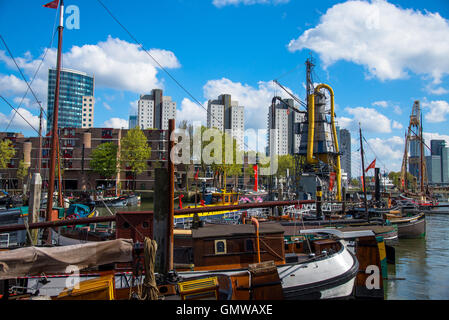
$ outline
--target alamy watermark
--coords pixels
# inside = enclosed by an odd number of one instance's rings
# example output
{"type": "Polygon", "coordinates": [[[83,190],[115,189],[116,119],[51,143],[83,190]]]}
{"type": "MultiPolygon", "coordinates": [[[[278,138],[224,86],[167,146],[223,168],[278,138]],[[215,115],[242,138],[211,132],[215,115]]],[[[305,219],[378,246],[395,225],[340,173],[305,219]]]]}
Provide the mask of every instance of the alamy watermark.
{"type": "Polygon", "coordinates": [[[74,30],[72,29],[79,30],[80,28],[80,10],[78,6],[74,5],[70,5],[65,8],[65,13],[68,15],[65,20],[66,24],[66,28],[69,30],[74,30]]]}
{"type": "Polygon", "coordinates": [[[368,290],[376,289],[380,289],[380,271],[378,266],[374,265],[370,265],[366,268],[365,273],[370,275],[365,279],[365,285],[368,290]]]}
{"type": "Polygon", "coordinates": [[[65,282],[65,287],[70,290],[77,289],[81,288],[80,287],[79,282],[80,284],[80,270],[77,266],[73,265],[69,265],[68,267],[67,265],[65,272],[66,274],[70,274],[67,278],[65,282]]]}
{"type": "Polygon", "coordinates": [[[267,130],[261,130],[248,129],[243,132],[240,130],[227,130],[223,131],[213,128],[196,127],[194,131],[179,129],[175,130],[170,138],[175,144],[171,152],[170,157],[174,165],[183,164],[187,165],[192,164],[217,165],[226,167],[228,165],[258,164],[259,175],[276,175],[278,168],[278,145],[274,142],[278,141],[278,130],[272,128],[269,132],[269,151],[267,156],[265,150],[257,152],[258,146],[258,141],[264,141],[267,136],[267,130]]]}

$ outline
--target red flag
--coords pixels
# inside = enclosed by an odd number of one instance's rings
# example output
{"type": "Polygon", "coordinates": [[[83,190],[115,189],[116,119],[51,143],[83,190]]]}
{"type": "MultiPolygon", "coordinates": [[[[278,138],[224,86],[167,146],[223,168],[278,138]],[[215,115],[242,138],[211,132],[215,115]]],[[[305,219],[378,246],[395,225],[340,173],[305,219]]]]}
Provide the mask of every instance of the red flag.
{"type": "Polygon", "coordinates": [[[44,5],[42,6],[44,7],[53,9],[57,9],[59,4],[59,0],[55,0],[51,2],[44,5]]]}
{"type": "Polygon", "coordinates": [[[374,169],[375,168],[376,160],[375,158],[374,161],[366,168],[365,172],[367,172],[371,169],[374,169]]]}
{"type": "Polygon", "coordinates": [[[197,171],[195,175],[194,180],[198,180],[199,169],[197,169],[197,171]]]}
{"type": "Polygon", "coordinates": [[[179,199],[179,208],[182,209],[182,200],[184,196],[183,194],[180,194],[179,199]]]}
{"type": "Polygon", "coordinates": [[[253,190],[257,192],[258,190],[258,168],[257,164],[253,166],[254,174],[254,180],[255,178],[254,186],[253,190]]]}

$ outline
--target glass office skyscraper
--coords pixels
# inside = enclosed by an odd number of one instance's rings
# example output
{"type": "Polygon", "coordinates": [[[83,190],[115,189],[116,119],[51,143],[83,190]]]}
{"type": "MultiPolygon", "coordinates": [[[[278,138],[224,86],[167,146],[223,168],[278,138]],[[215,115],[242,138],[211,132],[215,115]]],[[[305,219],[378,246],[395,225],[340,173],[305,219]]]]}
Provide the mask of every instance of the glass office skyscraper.
{"type": "MultiPolygon", "coordinates": [[[[58,127],[75,128],[82,128],[83,104],[83,97],[94,97],[94,77],[86,74],[86,73],[74,70],[62,69],[61,72],[59,98],[58,127]]],[[[53,118],[54,97],[56,84],[56,69],[49,69],[48,83],[47,130],[48,133],[52,128],[53,118]]]]}

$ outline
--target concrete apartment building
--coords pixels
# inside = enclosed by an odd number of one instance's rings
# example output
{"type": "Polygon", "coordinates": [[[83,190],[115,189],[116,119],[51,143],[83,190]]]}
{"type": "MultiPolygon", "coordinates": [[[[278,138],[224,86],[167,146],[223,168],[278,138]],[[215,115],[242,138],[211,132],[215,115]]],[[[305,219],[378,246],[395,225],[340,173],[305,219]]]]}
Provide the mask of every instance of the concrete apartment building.
{"type": "MultiPolygon", "coordinates": [[[[107,180],[91,170],[89,165],[92,151],[101,144],[107,142],[112,142],[120,146],[120,139],[127,134],[128,129],[96,128],[60,128],[59,139],[62,156],[63,178],[63,186],[65,191],[72,191],[93,190],[100,186],[111,188],[119,184],[122,190],[130,189],[133,181],[131,172],[127,171],[127,167],[122,167],[119,174],[111,180],[107,180]]],[[[17,178],[17,171],[20,160],[24,160],[30,167],[30,174],[37,172],[39,153],[39,137],[28,138],[19,133],[2,133],[0,135],[0,140],[9,139],[13,144],[17,152],[6,169],[0,169],[0,188],[9,190],[14,189],[21,189],[20,183],[17,178]]],[[[151,158],[147,160],[149,169],[136,177],[136,190],[152,190],[154,183],[154,168],[159,165],[166,166],[167,152],[167,145],[166,141],[167,131],[161,130],[143,130],[149,145],[152,149],[151,158]]],[[[42,166],[41,173],[44,187],[47,183],[49,172],[50,136],[42,138],[42,166]]],[[[175,180],[180,183],[184,180],[185,173],[183,165],[178,165],[175,180]]]]}
{"type": "Polygon", "coordinates": [[[137,120],[138,126],[142,129],[151,129],[168,130],[168,119],[176,119],[176,102],[172,101],[171,97],[167,96],[163,96],[163,91],[159,89],[153,89],[151,94],[147,95],[141,95],[138,104],[138,109],[137,120]]]}
{"type": "Polygon", "coordinates": [[[231,95],[227,94],[222,94],[215,100],[208,100],[207,127],[210,128],[215,128],[223,132],[227,130],[231,130],[231,135],[236,139],[240,149],[244,149],[244,106],[240,106],[238,102],[231,99],[231,95]]]}
{"type": "Polygon", "coordinates": [[[83,106],[82,121],[82,128],[90,128],[94,127],[94,114],[95,100],[93,96],[83,96],[82,101],[83,106]]]}
{"type": "MultiPolygon", "coordinates": [[[[298,153],[300,142],[300,135],[299,129],[300,123],[304,121],[304,115],[296,112],[288,108],[286,104],[279,102],[275,106],[275,126],[277,134],[273,137],[274,132],[269,131],[272,127],[272,107],[269,108],[268,117],[268,138],[267,155],[269,155],[272,139],[274,139],[274,152],[278,155],[285,155],[289,154],[292,155],[298,153]]],[[[285,99],[285,100],[290,107],[294,105],[293,99],[285,99]]]]}

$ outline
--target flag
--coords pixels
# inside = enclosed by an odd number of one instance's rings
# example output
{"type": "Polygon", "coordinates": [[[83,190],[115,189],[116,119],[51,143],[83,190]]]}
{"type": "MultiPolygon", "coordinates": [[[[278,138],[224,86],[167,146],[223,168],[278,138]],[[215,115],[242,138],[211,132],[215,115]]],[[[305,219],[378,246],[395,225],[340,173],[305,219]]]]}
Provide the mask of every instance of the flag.
{"type": "Polygon", "coordinates": [[[53,9],[57,9],[59,4],[59,0],[55,0],[51,2],[44,5],[42,6],[44,7],[53,9]]]}
{"type": "Polygon", "coordinates": [[[182,200],[184,196],[183,194],[180,194],[179,199],[179,208],[182,209],[182,200]]]}
{"type": "Polygon", "coordinates": [[[194,177],[194,180],[198,180],[199,169],[197,169],[197,171],[194,177]]]}
{"type": "Polygon", "coordinates": [[[375,168],[376,160],[375,158],[374,161],[366,168],[365,172],[367,172],[371,169],[374,169],[375,168]]]}

